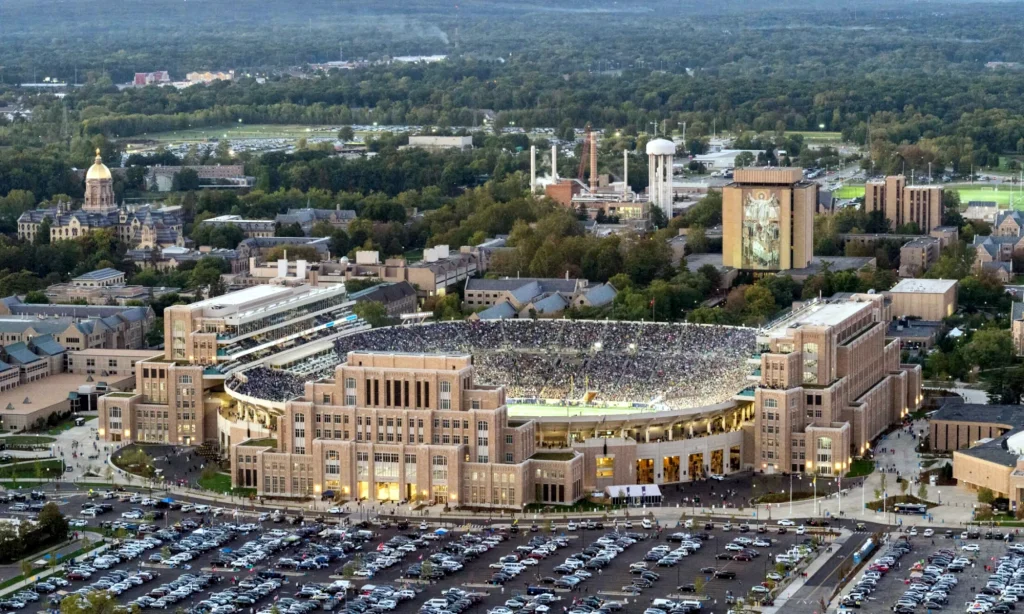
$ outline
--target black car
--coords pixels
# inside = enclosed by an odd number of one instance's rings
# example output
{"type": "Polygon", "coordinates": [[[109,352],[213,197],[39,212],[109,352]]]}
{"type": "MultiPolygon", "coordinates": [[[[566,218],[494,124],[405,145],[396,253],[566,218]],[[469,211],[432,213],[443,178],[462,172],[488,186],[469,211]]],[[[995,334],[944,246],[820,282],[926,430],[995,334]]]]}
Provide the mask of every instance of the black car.
{"type": "Polygon", "coordinates": [[[677,590],[682,593],[696,593],[696,588],[695,584],[688,584],[682,585],[677,587],[677,590]]]}
{"type": "Polygon", "coordinates": [[[725,570],[719,570],[714,572],[714,577],[720,579],[725,579],[730,580],[735,579],[737,575],[735,571],[725,570]]]}

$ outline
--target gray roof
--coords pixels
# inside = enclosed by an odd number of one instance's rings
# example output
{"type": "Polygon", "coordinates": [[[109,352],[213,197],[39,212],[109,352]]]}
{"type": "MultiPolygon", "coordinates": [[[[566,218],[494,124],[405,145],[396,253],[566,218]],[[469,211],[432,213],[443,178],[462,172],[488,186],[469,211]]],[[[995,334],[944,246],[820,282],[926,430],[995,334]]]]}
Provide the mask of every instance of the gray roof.
{"type": "Polygon", "coordinates": [[[997,205],[997,203],[993,201],[970,201],[966,204],[970,207],[990,207],[995,208],[997,205]]]}
{"type": "Polygon", "coordinates": [[[483,320],[496,320],[514,318],[517,314],[515,309],[509,302],[503,302],[494,306],[493,306],[478,313],[478,317],[483,320]]]}
{"type": "Polygon", "coordinates": [[[13,315],[22,315],[56,317],[85,318],[101,318],[134,310],[141,310],[144,315],[147,308],[141,307],[102,306],[90,305],[44,304],[30,304],[24,303],[16,296],[0,299],[4,303],[13,315]]]}
{"type": "Polygon", "coordinates": [[[552,294],[532,304],[534,309],[539,314],[548,314],[557,313],[564,310],[568,305],[562,296],[556,293],[557,294],[552,294]]]}
{"type": "Polygon", "coordinates": [[[330,247],[330,237],[254,237],[243,240],[238,247],[246,246],[254,249],[267,248],[271,248],[283,245],[302,245],[314,247],[318,252],[325,253],[329,251],[330,247]]]}
{"type": "Polygon", "coordinates": [[[49,356],[54,356],[62,354],[66,352],[66,348],[55,340],[51,335],[42,335],[31,340],[32,347],[37,354],[49,356]]]}
{"type": "Polygon", "coordinates": [[[535,281],[531,281],[527,283],[511,290],[511,295],[520,303],[526,303],[531,301],[542,293],[540,284],[535,281]]]}
{"type": "Polygon", "coordinates": [[[1024,408],[1019,405],[1002,405],[968,404],[954,401],[948,402],[931,416],[931,420],[964,421],[1007,425],[1013,428],[1024,427],[1024,408]]]}
{"type": "Polygon", "coordinates": [[[24,365],[39,361],[41,358],[30,350],[26,344],[22,342],[18,342],[4,347],[4,350],[12,363],[24,365]]]}
{"type": "Polygon", "coordinates": [[[497,292],[504,291],[512,291],[536,281],[540,289],[539,293],[556,292],[571,293],[575,292],[580,281],[575,279],[549,278],[510,278],[494,279],[472,278],[467,281],[466,290],[493,291],[497,292]]]}
{"type": "Polygon", "coordinates": [[[3,372],[13,368],[13,366],[3,361],[0,361],[0,372],[3,372]]]}
{"type": "Polygon", "coordinates": [[[1018,455],[1008,449],[1006,442],[1009,437],[1021,431],[1021,429],[1014,429],[996,438],[971,448],[958,450],[957,452],[969,456],[1008,467],[1015,467],[1018,459],[1018,455]]]}
{"type": "Polygon", "coordinates": [[[1008,273],[1012,273],[1012,262],[1004,261],[995,261],[993,262],[988,262],[982,263],[982,269],[987,271],[992,270],[1004,270],[1008,273]]]}
{"type": "Polygon", "coordinates": [[[377,301],[386,304],[400,300],[409,296],[415,296],[417,290],[409,283],[404,281],[396,283],[385,283],[350,294],[348,298],[358,301],[377,301]]]}
{"type": "Polygon", "coordinates": [[[84,274],[74,278],[74,281],[100,281],[118,277],[125,274],[120,271],[109,267],[85,273],[84,274]]]}
{"type": "Polygon", "coordinates": [[[73,324],[74,320],[69,318],[58,318],[41,320],[29,318],[17,319],[0,316],[0,333],[12,333],[19,334],[23,333],[30,328],[40,334],[55,334],[63,331],[73,324]]]}
{"type": "Polygon", "coordinates": [[[1017,301],[1012,304],[1011,320],[1019,320],[1024,319],[1024,302],[1017,301]]]}
{"type": "Polygon", "coordinates": [[[585,294],[587,300],[591,306],[598,307],[611,303],[615,298],[617,293],[614,287],[607,283],[599,285],[588,290],[585,294]]]}

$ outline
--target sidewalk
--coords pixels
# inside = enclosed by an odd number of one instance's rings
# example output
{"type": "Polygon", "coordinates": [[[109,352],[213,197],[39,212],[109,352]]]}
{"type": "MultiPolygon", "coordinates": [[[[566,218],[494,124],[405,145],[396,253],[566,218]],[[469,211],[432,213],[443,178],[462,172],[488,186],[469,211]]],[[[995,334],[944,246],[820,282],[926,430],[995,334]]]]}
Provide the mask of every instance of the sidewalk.
{"type": "Polygon", "coordinates": [[[766,614],[774,614],[781,611],[789,600],[793,598],[832,558],[838,556],[843,545],[855,535],[851,531],[843,529],[831,545],[831,551],[817,556],[804,571],[804,575],[802,575],[784,589],[775,599],[775,605],[762,608],[762,612],[766,614]]]}
{"type": "MultiPolygon", "coordinates": [[[[0,590],[0,597],[16,592],[26,587],[31,586],[50,576],[62,571],[63,565],[57,565],[40,570],[29,577],[0,590]]],[[[102,552],[110,547],[110,543],[104,543],[103,535],[93,532],[78,532],[85,537],[89,537],[91,544],[98,545],[89,552],[102,552]]],[[[83,539],[79,538],[68,543],[55,550],[57,554],[70,554],[84,547],[83,539]]],[[[47,554],[55,554],[54,549],[32,556],[32,560],[38,560],[47,554]]],[[[83,554],[71,560],[76,562],[84,558],[88,553],[83,554]]],[[[18,569],[14,575],[21,575],[20,561],[17,565],[18,569]]]]}

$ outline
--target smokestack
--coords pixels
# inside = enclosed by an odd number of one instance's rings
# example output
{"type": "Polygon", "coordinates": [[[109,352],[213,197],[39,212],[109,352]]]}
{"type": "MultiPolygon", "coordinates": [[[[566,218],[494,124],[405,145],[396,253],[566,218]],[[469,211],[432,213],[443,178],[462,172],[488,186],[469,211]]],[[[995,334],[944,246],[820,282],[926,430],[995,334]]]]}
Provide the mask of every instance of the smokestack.
{"type": "Polygon", "coordinates": [[[530,152],[530,191],[532,195],[536,192],[536,146],[531,145],[530,152]]]}
{"type": "Polygon", "coordinates": [[[597,158],[596,135],[596,131],[590,131],[590,189],[592,193],[596,192],[598,183],[597,178],[597,158]]]}
{"type": "Polygon", "coordinates": [[[557,160],[557,145],[552,145],[551,150],[552,181],[552,183],[557,183],[558,179],[557,160]]]}
{"type": "Polygon", "coordinates": [[[622,193],[624,202],[626,200],[629,193],[628,178],[628,150],[624,149],[623,152],[623,189],[622,193]]]}

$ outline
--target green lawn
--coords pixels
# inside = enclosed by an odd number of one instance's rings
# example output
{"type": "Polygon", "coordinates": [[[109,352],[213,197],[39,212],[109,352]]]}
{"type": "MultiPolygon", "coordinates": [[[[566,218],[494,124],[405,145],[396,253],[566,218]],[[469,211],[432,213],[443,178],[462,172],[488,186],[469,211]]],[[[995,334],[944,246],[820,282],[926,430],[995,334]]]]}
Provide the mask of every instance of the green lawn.
{"type": "Polygon", "coordinates": [[[41,474],[37,477],[36,470],[37,463],[33,462],[6,466],[0,469],[0,478],[9,480],[27,478],[33,479],[40,477],[44,479],[62,475],[64,468],[63,461],[59,459],[49,459],[38,463],[41,474]]]}
{"type": "Polygon", "coordinates": [[[862,185],[847,185],[833,192],[833,196],[837,198],[843,199],[860,198],[864,196],[865,192],[865,187],[862,185]]]}
{"type": "Polygon", "coordinates": [[[850,471],[846,475],[847,478],[852,478],[865,476],[871,474],[875,468],[875,462],[869,459],[859,459],[852,462],[850,471]]]}
{"type": "MultiPolygon", "coordinates": [[[[75,423],[76,417],[70,417],[63,420],[54,426],[47,428],[44,432],[48,435],[57,435],[74,427],[75,423]]],[[[78,416],[84,419],[86,423],[97,418],[97,416],[78,416]]]]}
{"type": "Polygon", "coordinates": [[[818,131],[787,131],[786,135],[799,135],[803,136],[805,141],[834,141],[838,142],[842,140],[842,132],[818,131]]]}
{"type": "Polygon", "coordinates": [[[231,475],[224,473],[216,473],[214,475],[200,478],[198,482],[201,487],[207,490],[224,494],[229,494],[246,497],[255,495],[256,489],[252,488],[231,488],[231,475]]]}
{"type": "Polygon", "coordinates": [[[43,446],[55,442],[55,438],[53,437],[34,435],[13,435],[0,438],[0,442],[6,443],[9,446],[27,446],[38,445],[43,446]]]}
{"type": "Polygon", "coordinates": [[[222,138],[235,139],[258,138],[288,138],[297,139],[303,137],[336,137],[337,126],[311,125],[312,126],[294,125],[250,124],[231,124],[222,126],[215,126],[176,131],[136,135],[125,140],[132,141],[144,140],[166,142],[199,142],[222,138]]]}

